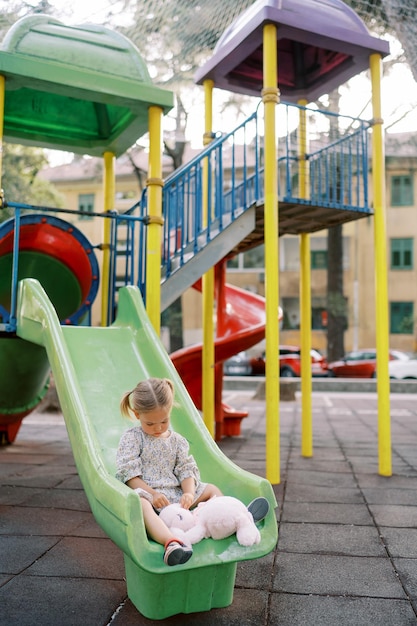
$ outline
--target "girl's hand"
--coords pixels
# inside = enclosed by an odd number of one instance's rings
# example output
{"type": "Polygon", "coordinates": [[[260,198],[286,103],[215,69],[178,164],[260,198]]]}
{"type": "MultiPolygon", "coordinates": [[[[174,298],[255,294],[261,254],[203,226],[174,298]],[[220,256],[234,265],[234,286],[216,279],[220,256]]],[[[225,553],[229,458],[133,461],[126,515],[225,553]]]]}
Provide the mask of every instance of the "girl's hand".
{"type": "Polygon", "coordinates": [[[156,491],[155,490],[152,494],[153,498],[153,506],[158,509],[163,508],[169,505],[170,503],[166,496],[163,494],[156,491]]]}
{"type": "Polygon", "coordinates": [[[182,495],[180,502],[181,507],[188,510],[190,508],[194,501],[195,496],[191,493],[187,492],[182,495]]]}

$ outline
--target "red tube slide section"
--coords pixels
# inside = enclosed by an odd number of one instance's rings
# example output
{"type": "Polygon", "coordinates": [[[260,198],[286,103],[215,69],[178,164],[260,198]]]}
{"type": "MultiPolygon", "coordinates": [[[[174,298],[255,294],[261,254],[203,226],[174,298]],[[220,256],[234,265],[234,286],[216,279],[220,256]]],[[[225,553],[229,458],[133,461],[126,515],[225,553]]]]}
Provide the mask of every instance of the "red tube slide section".
{"type": "MultiPolygon", "coordinates": [[[[217,334],[215,341],[215,362],[217,366],[238,352],[248,349],[262,340],[265,335],[265,298],[259,295],[229,284],[224,284],[222,288],[222,294],[218,302],[218,316],[221,320],[221,324],[218,323],[217,334]]],[[[202,343],[186,347],[174,352],[170,356],[186,387],[197,408],[201,410],[202,406],[202,343]]],[[[221,401],[221,376],[216,376],[216,398],[222,405],[222,414],[220,422],[229,417],[234,418],[245,417],[247,413],[238,412],[221,401]]],[[[223,428],[223,434],[238,434],[238,432],[227,432],[227,428],[223,428]]],[[[194,285],[196,289],[201,290],[201,283],[199,282],[194,285]]],[[[277,324],[280,316],[277,313],[277,324]]]]}

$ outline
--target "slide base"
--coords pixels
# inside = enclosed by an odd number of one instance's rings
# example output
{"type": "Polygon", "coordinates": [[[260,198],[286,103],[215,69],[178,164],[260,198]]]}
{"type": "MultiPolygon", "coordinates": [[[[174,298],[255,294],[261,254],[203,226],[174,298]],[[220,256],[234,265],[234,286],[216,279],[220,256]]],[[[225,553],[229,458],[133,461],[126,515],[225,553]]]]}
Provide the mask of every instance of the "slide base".
{"type": "Polygon", "coordinates": [[[236,562],[219,564],[181,571],[181,566],[167,567],[167,573],[163,574],[146,571],[134,563],[128,555],[124,554],[127,588],[129,598],[140,613],[149,619],[161,620],[176,614],[208,611],[214,608],[223,608],[232,604],[237,566],[236,562]]]}

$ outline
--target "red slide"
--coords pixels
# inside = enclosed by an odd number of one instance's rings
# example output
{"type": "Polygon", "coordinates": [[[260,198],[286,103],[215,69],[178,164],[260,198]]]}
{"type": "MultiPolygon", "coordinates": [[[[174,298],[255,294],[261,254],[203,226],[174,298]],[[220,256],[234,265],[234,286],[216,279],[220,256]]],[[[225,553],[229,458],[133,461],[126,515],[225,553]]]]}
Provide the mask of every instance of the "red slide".
{"type": "MultiPolygon", "coordinates": [[[[245,350],[256,344],[265,337],[265,298],[253,293],[218,280],[217,284],[218,290],[217,335],[215,342],[215,362],[217,366],[238,352],[245,350]]],[[[197,408],[201,410],[202,406],[202,344],[198,343],[179,350],[170,355],[173,362],[197,408]]],[[[216,439],[220,439],[222,435],[239,434],[240,430],[235,428],[237,418],[240,426],[240,418],[247,416],[247,413],[238,412],[221,401],[222,385],[222,367],[216,374],[216,439]],[[227,422],[228,418],[232,418],[228,427],[227,422]],[[231,425],[234,417],[235,424],[231,425]]],[[[193,287],[201,291],[200,280],[193,287]]],[[[277,313],[277,324],[280,317],[277,313]]]]}
{"type": "MultiPolygon", "coordinates": [[[[99,268],[93,246],[79,230],[70,223],[48,214],[33,213],[20,216],[18,267],[18,280],[29,278],[39,280],[51,301],[63,325],[79,325],[87,317],[98,291],[99,279],[99,268]]],[[[49,386],[50,366],[45,349],[41,346],[23,340],[12,332],[0,333],[0,444],[8,444],[13,442],[24,418],[39,404],[46,394],[49,386]]],[[[0,322],[9,323],[12,311],[11,281],[14,261],[13,252],[15,241],[15,219],[11,218],[0,225],[0,322]]]]}

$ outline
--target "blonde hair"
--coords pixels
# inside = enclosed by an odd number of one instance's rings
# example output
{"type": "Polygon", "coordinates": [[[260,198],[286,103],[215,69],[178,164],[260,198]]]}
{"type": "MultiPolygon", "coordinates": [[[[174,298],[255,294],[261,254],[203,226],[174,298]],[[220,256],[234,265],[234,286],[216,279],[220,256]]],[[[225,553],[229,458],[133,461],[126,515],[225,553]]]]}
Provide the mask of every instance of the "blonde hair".
{"type": "Polygon", "coordinates": [[[158,408],[168,408],[170,411],[174,402],[174,386],[171,380],[168,379],[151,378],[139,382],[133,390],[125,393],[122,397],[120,404],[121,414],[127,417],[131,417],[131,411],[134,411],[138,415],[148,413],[158,408]]]}

